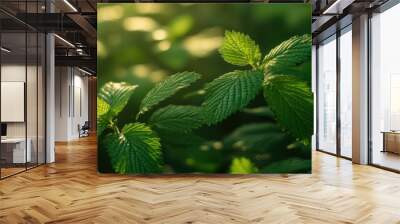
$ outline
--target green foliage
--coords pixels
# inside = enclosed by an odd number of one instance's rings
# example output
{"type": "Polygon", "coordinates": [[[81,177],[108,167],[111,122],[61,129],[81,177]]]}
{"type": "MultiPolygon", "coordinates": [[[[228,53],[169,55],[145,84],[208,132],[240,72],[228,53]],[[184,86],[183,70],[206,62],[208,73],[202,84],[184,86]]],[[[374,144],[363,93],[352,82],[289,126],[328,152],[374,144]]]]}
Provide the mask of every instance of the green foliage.
{"type": "Polygon", "coordinates": [[[263,60],[263,64],[267,71],[271,67],[277,67],[275,66],[284,67],[288,67],[297,65],[302,63],[310,59],[311,55],[311,35],[304,35],[302,36],[295,36],[283,42],[279,45],[273,49],[265,56],[263,60]]]}
{"type": "MultiPolygon", "coordinates": [[[[98,92],[98,97],[103,100],[103,101],[109,105],[109,109],[108,113],[111,113],[113,117],[114,116],[118,115],[123,109],[127,104],[129,99],[133,92],[137,87],[136,85],[130,85],[124,82],[118,83],[113,82],[109,82],[101,88],[99,94],[98,92]]],[[[104,102],[103,105],[100,104],[101,107],[105,107],[104,106],[104,102]]],[[[104,108],[102,110],[101,112],[104,112],[104,108]]]]}
{"type": "Polygon", "coordinates": [[[286,128],[296,137],[302,139],[308,139],[311,137],[313,130],[313,97],[310,89],[305,82],[302,81],[292,76],[278,75],[269,77],[265,80],[264,87],[264,95],[267,101],[274,112],[279,122],[286,128]]]}
{"type": "Polygon", "coordinates": [[[298,158],[291,158],[284,160],[276,162],[275,162],[261,169],[261,172],[266,173],[310,173],[311,171],[311,160],[302,159],[298,158]]]}
{"type": "Polygon", "coordinates": [[[268,118],[273,119],[275,117],[273,112],[272,111],[269,107],[258,107],[254,108],[246,108],[242,111],[247,114],[252,115],[268,118]]]}
{"type": "Polygon", "coordinates": [[[225,61],[232,64],[240,66],[250,65],[254,67],[258,66],[261,58],[261,54],[259,46],[249,36],[239,32],[233,31],[226,31],[224,41],[222,46],[219,51],[225,61]]]}
{"type": "Polygon", "coordinates": [[[113,118],[119,114],[124,108],[128,102],[130,97],[137,86],[127,84],[123,82],[121,83],[109,82],[101,88],[98,94],[97,101],[98,101],[97,106],[97,118],[98,122],[97,129],[97,134],[100,135],[102,134],[104,130],[108,128],[112,122],[113,118]]]}
{"type": "Polygon", "coordinates": [[[109,111],[110,107],[110,105],[101,98],[97,97],[97,117],[99,117],[105,114],[109,111]]]}
{"type": "Polygon", "coordinates": [[[311,61],[309,60],[303,63],[296,66],[270,66],[268,69],[268,75],[274,75],[278,74],[278,75],[282,74],[295,76],[302,80],[306,81],[308,85],[311,85],[311,77],[310,73],[311,69],[311,61]]]}
{"type": "Polygon", "coordinates": [[[234,158],[230,167],[230,173],[233,174],[248,174],[257,173],[258,171],[257,167],[252,163],[250,159],[243,157],[237,157],[239,158],[234,158]]]}
{"type": "Polygon", "coordinates": [[[250,151],[267,152],[272,150],[281,149],[285,146],[290,139],[285,133],[283,133],[277,125],[270,123],[256,123],[252,124],[246,124],[241,126],[233,131],[229,136],[225,138],[224,143],[228,146],[234,149],[242,151],[250,151]]]}
{"type": "Polygon", "coordinates": [[[182,132],[175,132],[167,130],[160,129],[156,131],[162,140],[162,143],[163,147],[167,145],[171,147],[172,148],[186,148],[203,144],[206,140],[192,132],[188,132],[184,133],[184,137],[182,137],[182,132]]]}
{"type": "Polygon", "coordinates": [[[109,127],[110,123],[111,120],[105,115],[101,115],[103,116],[97,117],[97,135],[99,136],[109,127]]]}
{"type": "Polygon", "coordinates": [[[202,112],[202,108],[194,106],[184,106],[170,105],[160,109],[153,113],[149,120],[149,124],[153,126],[158,129],[168,130],[172,132],[189,132],[193,129],[198,128],[204,123],[204,120],[202,112]]]}
{"type": "Polygon", "coordinates": [[[239,110],[244,108],[258,93],[262,85],[263,73],[259,71],[235,71],[223,75],[209,83],[206,87],[206,98],[203,105],[205,111],[206,121],[208,125],[214,124],[219,122],[226,118],[230,115],[239,110]]]}
{"type": "Polygon", "coordinates": [[[193,18],[189,15],[183,15],[175,17],[167,27],[169,32],[170,38],[175,38],[180,37],[189,32],[192,27],[194,23],[193,18]]]}
{"type": "Polygon", "coordinates": [[[156,173],[161,171],[161,161],[160,140],[150,128],[144,124],[140,123],[134,123],[125,125],[120,133],[115,132],[108,135],[106,141],[107,148],[111,158],[112,165],[115,171],[121,174],[132,173],[156,173]]]}
{"type": "MultiPolygon", "coordinates": [[[[238,66],[252,65],[252,70],[237,70],[224,74],[205,85],[205,89],[192,92],[188,97],[197,96],[203,100],[201,107],[185,105],[169,105],[155,111],[145,123],[137,123],[139,116],[145,113],[180,90],[189,86],[200,78],[199,74],[192,72],[183,72],[170,76],[150,90],[142,100],[134,123],[128,123],[120,130],[117,117],[127,104],[136,86],[129,85],[125,83],[108,83],[100,90],[98,98],[98,134],[105,145],[114,171],[120,173],[154,173],[166,170],[200,172],[213,172],[228,171],[241,174],[263,172],[309,172],[311,168],[308,154],[313,125],[313,98],[309,85],[309,73],[305,72],[310,63],[311,39],[308,35],[292,37],[271,50],[261,62],[261,52],[259,46],[248,35],[233,31],[226,31],[222,47],[218,50],[225,61],[238,66]],[[256,119],[267,118],[271,123],[251,123],[236,127],[230,135],[224,136],[224,141],[207,141],[193,132],[204,124],[212,125],[220,122],[240,110],[256,119]],[[259,93],[262,88],[268,106],[260,106],[252,108],[246,108],[259,93]],[[278,150],[282,151],[278,162],[272,162],[267,158],[278,150]],[[167,165],[176,164],[173,168],[167,165]],[[231,153],[228,157],[224,153],[231,153]],[[164,161],[169,164],[163,166],[164,161]]],[[[183,30],[179,35],[168,37],[173,39],[184,34],[183,30]]]]}
{"type": "Polygon", "coordinates": [[[101,98],[97,97],[97,131],[98,135],[102,134],[102,133],[107,127],[109,123],[109,119],[106,115],[110,109],[110,105],[101,98]]]}
{"type": "Polygon", "coordinates": [[[183,68],[187,63],[190,55],[188,53],[184,48],[184,47],[179,44],[175,43],[173,43],[170,48],[166,51],[160,52],[159,55],[160,61],[166,66],[170,68],[175,70],[179,70],[183,68]]]}
{"type": "Polygon", "coordinates": [[[214,142],[204,142],[200,144],[194,144],[183,146],[174,146],[167,144],[163,143],[163,147],[165,147],[168,149],[164,155],[165,161],[170,164],[174,164],[175,170],[177,172],[214,173],[222,171],[220,169],[223,164],[223,162],[226,157],[222,150],[213,148],[214,142]]]}
{"type": "Polygon", "coordinates": [[[140,110],[137,116],[139,116],[149,110],[156,105],[167,98],[171,96],[181,89],[187,87],[199,79],[200,79],[201,75],[193,72],[181,72],[183,73],[178,73],[168,77],[168,78],[161,82],[157,84],[154,88],[149,91],[142,101],[140,106],[140,110]]]}
{"type": "MultiPolygon", "coordinates": [[[[127,124],[120,130],[116,121],[116,117],[124,108],[128,102],[133,90],[137,86],[131,86],[125,83],[117,83],[109,82],[100,90],[98,98],[98,134],[100,138],[104,137],[104,141],[114,171],[121,174],[132,173],[152,173],[161,172],[162,164],[160,139],[156,133],[152,131],[150,127],[142,123],[135,123],[127,124]],[[107,129],[109,130],[106,135],[102,133],[107,129]]],[[[204,122],[200,107],[190,106],[176,106],[170,105],[155,112],[151,117],[149,123],[159,130],[162,134],[169,133],[179,133],[188,132],[195,128],[200,127],[204,122]]],[[[168,79],[160,85],[151,90],[152,94],[150,94],[146,105],[153,106],[178,90],[188,85],[199,78],[199,74],[186,72],[178,74],[173,77],[168,79]]],[[[191,133],[192,141],[202,142],[203,140],[191,133]]],[[[182,136],[177,137],[182,139],[182,136]]]]}

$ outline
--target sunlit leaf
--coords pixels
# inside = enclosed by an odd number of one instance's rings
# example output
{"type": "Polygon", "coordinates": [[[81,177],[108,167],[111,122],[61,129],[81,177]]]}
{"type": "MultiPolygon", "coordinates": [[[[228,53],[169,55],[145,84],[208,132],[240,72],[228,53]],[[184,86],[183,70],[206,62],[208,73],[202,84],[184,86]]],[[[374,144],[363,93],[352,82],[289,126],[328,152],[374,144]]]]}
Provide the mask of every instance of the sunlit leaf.
{"type": "Polygon", "coordinates": [[[120,133],[112,133],[106,136],[106,143],[114,171],[121,174],[133,174],[156,173],[161,171],[161,149],[160,140],[152,130],[144,124],[140,123],[132,123],[124,126],[120,133]]]}
{"type": "Polygon", "coordinates": [[[115,116],[121,112],[127,104],[129,100],[129,99],[133,92],[137,87],[136,85],[130,85],[124,82],[117,83],[115,82],[108,82],[101,88],[99,94],[98,92],[98,97],[101,99],[110,106],[110,112],[111,112],[113,116],[115,116]]]}
{"type": "Polygon", "coordinates": [[[274,112],[276,117],[280,124],[290,132],[294,137],[302,139],[310,139],[313,132],[313,96],[310,88],[305,82],[300,80],[293,76],[278,75],[276,76],[271,76],[267,78],[264,84],[264,95],[270,107],[274,112]]]}
{"type": "Polygon", "coordinates": [[[199,127],[204,124],[204,118],[202,112],[202,108],[194,106],[184,106],[170,105],[160,109],[153,113],[150,118],[149,123],[157,129],[161,129],[168,130],[172,132],[188,132],[194,129],[199,127]]]}
{"type": "Polygon", "coordinates": [[[219,49],[220,53],[226,62],[230,63],[235,65],[242,66],[248,65],[257,66],[261,58],[261,54],[259,46],[247,35],[239,32],[233,31],[226,31],[225,36],[222,47],[219,49]]]}
{"type": "Polygon", "coordinates": [[[233,72],[227,73],[214,80],[206,86],[206,98],[203,104],[204,108],[205,108],[207,124],[211,125],[219,122],[241,109],[243,109],[258,93],[262,85],[263,73],[259,71],[235,71],[233,72]]]}
{"type": "Polygon", "coordinates": [[[263,60],[263,64],[267,70],[271,67],[279,66],[280,68],[294,66],[302,63],[311,59],[311,36],[306,34],[302,36],[295,36],[283,42],[279,45],[271,50],[265,57],[263,60]]]}
{"type": "Polygon", "coordinates": [[[248,174],[257,173],[258,171],[257,167],[247,158],[243,157],[237,157],[239,158],[234,158],[230,167],[230,173],[233,174],[248,174]]]}
{"type": "Polygon", "coordinates": [[[154,106],[171,96],[181,89],[187,87],[199,79],[200,79],[201,75],[193,72],[181,72],[183,73],[178,73],[171,76],[159,83],[152,89],[149,91],[142,101],[140,105],[140,111],[138,115],[142,114],[149,110],[154,106]]]}
{"type": "Polygon", "coordinates": [[[108,128],[111,122],[114,118],[116,116],[124,109],[128,102],[133,92],[137,86],[128,84],[123,82],[119,83],[112,82],[108,82],[101,88],[98,94],[97,101],[97,135],[100,136],[104,130],[108,128]]]}
{"type": "Polygon", "coordinates": [[[101,98],[97,97],[97,117],[99,117],[105,114],[109,111],[110,107],[110,105],[101,98]]]}

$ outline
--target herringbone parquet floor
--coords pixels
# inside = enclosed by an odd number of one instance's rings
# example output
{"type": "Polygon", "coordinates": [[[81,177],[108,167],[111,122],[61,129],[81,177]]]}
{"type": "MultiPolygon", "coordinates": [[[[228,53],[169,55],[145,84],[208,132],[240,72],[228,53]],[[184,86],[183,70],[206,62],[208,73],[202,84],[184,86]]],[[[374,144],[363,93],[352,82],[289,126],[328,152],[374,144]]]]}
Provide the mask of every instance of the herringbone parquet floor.
{"type": "Polygon", "coordinates": [[[136,177],[101,175],[96,174],[96,143],[94,138],[87,138],[81,141],[57,145],[57,163],[40,167],[10,178],[0,181],[0,223],[120,223],[165,223],[169,224],[190,223],[307,223],[366,223],[377,224],[400,223],[400,175],[368,166],[353,165],[348,161],[317,152],[313,153],[313,175],[276,175],[229,177],[190,176],[180,177],[136,177]]]}

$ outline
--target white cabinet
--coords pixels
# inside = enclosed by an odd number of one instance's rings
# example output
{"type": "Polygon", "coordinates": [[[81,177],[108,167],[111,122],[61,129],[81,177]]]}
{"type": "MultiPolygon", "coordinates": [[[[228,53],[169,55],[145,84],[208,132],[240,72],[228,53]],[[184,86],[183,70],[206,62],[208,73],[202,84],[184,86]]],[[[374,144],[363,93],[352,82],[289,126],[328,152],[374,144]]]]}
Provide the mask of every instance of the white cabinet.
{"type": "Polygon", "coordinates": [[[12,155],[12,162],[15,163],[20,163],[31,162],[32,160],[32,152],[31,154],[32,142],[30,138],[29,140],[29,137],[25,143],[25,138],[9,138],[5,139],[2,139],[1,142],[2,145],[7,145],[7,147],[11,147],[13,152],[12,155]],[[25,151],[25,145],[27,142],[27,146],[25,151]]]}

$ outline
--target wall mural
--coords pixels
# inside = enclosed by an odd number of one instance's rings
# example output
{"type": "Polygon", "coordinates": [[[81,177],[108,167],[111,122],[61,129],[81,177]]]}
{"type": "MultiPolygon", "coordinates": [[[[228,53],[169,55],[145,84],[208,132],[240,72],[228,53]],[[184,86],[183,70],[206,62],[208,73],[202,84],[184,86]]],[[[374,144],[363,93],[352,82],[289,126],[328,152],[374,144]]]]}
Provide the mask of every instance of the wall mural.
{"type": "Polygon", "coordinates": [[[124,4],[98,4],[98,96],[97,100],[98,148],[98,169],[100,173],[139,174],[208,173],[251,174],[256,173],[311,173],[311,136],[313,132],[313,95],[311,91],[311,6],[307,4],[186,4],[128,3],[124,4]]]}

